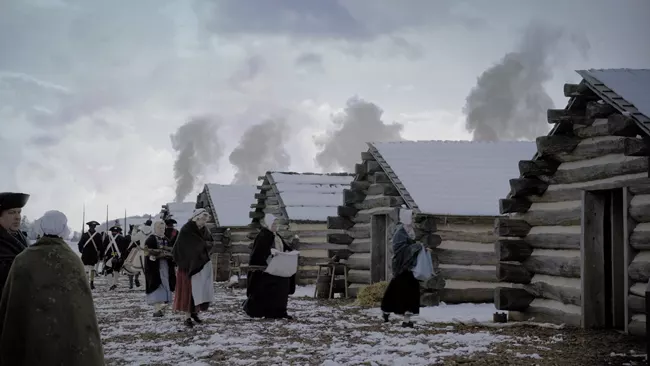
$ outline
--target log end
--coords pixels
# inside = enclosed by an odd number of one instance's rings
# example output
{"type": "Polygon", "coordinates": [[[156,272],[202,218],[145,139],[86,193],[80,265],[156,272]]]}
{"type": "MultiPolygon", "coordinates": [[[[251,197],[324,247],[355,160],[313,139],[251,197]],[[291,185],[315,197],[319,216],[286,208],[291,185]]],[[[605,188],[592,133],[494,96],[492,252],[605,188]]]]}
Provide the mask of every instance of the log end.
{"type": "Polygon", "coordinates": [[[536,142],[537,148],[539,155],[544,156],[554,156],[560,154],[566,154],[572,152],[576,148],[580,141],[580,139],[572,136],[558,135],[552,135],[548,136],[543,136],[537,137],[536,142]]]}
{"type": "Polygon", "coordinates": [[[650,156],[650,150],[648,147],[648,139],[642,139],[629,137],[624,139],[624,156],[650,156]]]}
{"type": "Polygon", "coordinates": [[[530,201],[524,198],[513,197],[509,199],[499,199],[499,210],[502,215],[510,213],[524,213],[528,211],[532,204],[530,201]]]}
{"type": "Polygon", "coordinates": [[[503,237],[519,237],[523,238],[530,232],[531,226],[524,220],[519,219],[499,218],[495,218],[494,229],[495,235],[503,237]]]}
{"type": "Polygon", "coordinates": [[[496,287],[494,294],[494,300],[495,308],[499,310],[510,311],[523,311],[527,309],[535,298],[536,297],[524,289],[518,288],[496,287]]]}
{"type": "Polygon", "coordinates": [[[525,240],[513,239],[499,239],[495,244],[495,251],[497,255],[497,261],[513,261],[522,262],[531,256],[533,249],[525,240]]]}
{"type": "Polygon", "coordinates": [[[509,181],[511,189],[511,198],[518,198],[535,195],[540,196],[544,194],[548,188],[549,184],[539,179],[533,178],[516,178],[509,181]]]}
{"type": "Polygon", "coordinates": [[[329,216],[327,219],[327,229],[342,230],[347,230],[353,227],[355,224],[354,222],[344,217],[336,216],[329,216]]]}
{"type": "Polygon", "coordinates": [[[522,284],[528,284],[531,282],[533,274],[528,271],[521,263],[517,262],[497,262],[497,280],[500,282],[504,282],[522,284]]]}

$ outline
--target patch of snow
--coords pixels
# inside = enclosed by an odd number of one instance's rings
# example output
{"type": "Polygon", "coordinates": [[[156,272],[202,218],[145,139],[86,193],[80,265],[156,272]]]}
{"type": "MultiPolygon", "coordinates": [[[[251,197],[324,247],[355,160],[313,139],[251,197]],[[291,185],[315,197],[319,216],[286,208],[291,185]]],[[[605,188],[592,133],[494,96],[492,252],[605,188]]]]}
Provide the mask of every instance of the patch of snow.
{"type": "Polygon", "coordinates": [[[400,142],[384,142],[372,144],[386,161],[418,205],[422,212],[443,215],[499,215],[498,200],[506,197],[509,191],[509,179],[519,178],[518,161],[532,158],[537,151],[535,142],[513,141],[487,142],[463,141],[404,141],[400,142]]]}
{"type": "Polygon", "coordinates": [[[296,286],[295,293],[290,296],[297,297],[306,297],[313,298],[315,291],[315,285],[309,285],[307,286],[296,286]]]}
{"type": "Polygon", "coordinates": [[[206,184],[205,188],[208,192],[215,212],[214,213],[220,226],[244,226],[249,225],[252,221],[249,215],[251,210],[250,205],[256,201],[254,198],[258,188],[252,185],[234,185],[206,184]]]}

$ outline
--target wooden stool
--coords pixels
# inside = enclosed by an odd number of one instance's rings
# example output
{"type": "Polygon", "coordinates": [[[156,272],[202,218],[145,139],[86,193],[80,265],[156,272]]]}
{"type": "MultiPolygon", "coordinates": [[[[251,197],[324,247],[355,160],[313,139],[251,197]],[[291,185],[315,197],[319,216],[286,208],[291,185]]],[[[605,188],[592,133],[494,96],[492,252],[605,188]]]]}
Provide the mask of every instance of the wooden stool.
{"type": "Polygon", "coordinates": [[[332,299],[334,294],[336,277],[336,270],[342,267],[343,271],[343,284],[344,289],[343,291],[345,298],[349,298],[348,289],[348,268],[347,264],[341,263],[322,263],[318,265],[318,269],[316,282],[316,286],[314,294],[314,298],[317,298],[319,282],[323,269],[329,273],[330,279],[329,284],[328,299],[332,299]]]}

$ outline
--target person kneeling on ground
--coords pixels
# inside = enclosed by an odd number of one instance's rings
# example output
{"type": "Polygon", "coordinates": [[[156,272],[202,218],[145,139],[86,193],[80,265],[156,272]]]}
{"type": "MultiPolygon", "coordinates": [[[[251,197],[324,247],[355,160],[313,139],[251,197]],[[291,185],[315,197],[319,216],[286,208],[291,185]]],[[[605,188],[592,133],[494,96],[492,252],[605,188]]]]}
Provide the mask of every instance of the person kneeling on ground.
{"type": "Polygon", "coordinates": [[[186,326],[193,327],[193,319],[197,324],[202,322],[198,316],[198,311],[206,311],[214,298],[213,269],[209,254],[209,249],[207,241],[211,236],[205,224],[210,220],[210,214],[204,209],[195,209],[192,217],[181,229],[173,246],[173,259],[178,267],[176,278],[176,288],[173,307],[175,311],[181,312],[185,318],[184,322],[186,326]]]}
{"type": "Polygon", "coordinates": [[[79,257],[63,239],[69,233],[66,216],[58,211],[48,211],[40,220],[43,237],[16,257],[10,271],[0,302],[0,365],[44,365],[95,366],[104,365],[103,350],[91,291],[82,262],[79,257]]]}
{"type": "Polygon", "coordinates": [[[172,247],[169,241],[165,235],[165,223],[162,221],[156,221],[153,226],[153,234],[148,237],[145,242],[145,250],[146,256],[144,264],[144,270],[146,282],[146,295],[147,303],[155,307],[153,317],[162,317],[165,305],[173,301],[173,293],[175,289],[176,278],[174,269],[175,265],[172,258],[172,247]]]}
{"type": "Polygon", "coordinates": [[[392,239],[393,252],[392,263],[393,276],[384,294],[381,304],[384,321],[388,323],[390,313],[393,313],[405,316],[401,327],[413,327],[414,325],[410,317],[414,314],[419,314],[420,302],[420,283],[414,276],[412,270],[416,264],[418,255],[422,249],[421,244],[415,242],[412,238],[414,234],[412,226],[412,210],[400,209],[399,216],[399,221],[392,239]]]}
{"type": "MultiPolygon", "coordinates": [[[[252,270],[248,272],[247,283],[247,299],[244,304],[244,311],[251,317],[280,318],[293,319],[287,312],[287,307],[289,295],[295,293],[295,275],[288,277],[281,277],[272,275],[261,270],[252,270]]],[[[279,251],[288,252],[293,250],[277,232],[277,221],[273,215],[266,215],[263,226],[254,241],[252,253],[249,262],[249,266],[267,266],[272,247],[279,251]]]]}

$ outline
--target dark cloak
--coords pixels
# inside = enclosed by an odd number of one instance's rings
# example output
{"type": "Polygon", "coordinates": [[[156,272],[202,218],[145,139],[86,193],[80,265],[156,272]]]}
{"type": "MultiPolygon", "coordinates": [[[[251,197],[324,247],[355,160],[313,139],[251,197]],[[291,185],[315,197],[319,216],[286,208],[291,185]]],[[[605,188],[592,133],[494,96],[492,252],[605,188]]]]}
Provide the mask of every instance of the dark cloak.
{"type": "MultiPolygon", "coordinates": [[[[162,259],[167,260],[169,276],[169,285],[171,292],[175,292],[176,277],[174,268],[175,264],[169,256],[161,257],[154,261],[150,260],[150,256],[145,256],[144,271],[146,284],[145,289],[146,294],[149,294],[157,290],[162,283],[160,275],[160,266],[159,261],[162,259]]],[[[167,238],[161,239],[152,234],[147,239],[145,242],[145,247],[152,252],[152,256],[156,256],[155,252],[162,247],[172,247],[170,246],[167,238]]]]}
{"type": "MultiPolygon", "coordinates": [[[[287,317],[287,307],[289,295],[295,293],[295,275],[288,278],[275,276],[259,270],[249,271],[247,281],[247,299],[244,305],[244,310],[250,317],[282,318],[287,317]]],[[[271,250],[275,245],[275,234],[282,240],[284,252],[293,250],[282,237],[272,232],[268,229],[262,228],[256,237],[253,244],[253,250],[249,261],[249,265],[260,266],[267,266],[266,260],[271,254],[271,250]]]]}
{"type": "Polygon", "coordinates": [[[381,304],[381,310],[385,313],[393,313],[402,315],[408,312],[415,314],[419,314],[420,302],[420,283],[414,276],[412,270],[416,264],[418,255],[422,249],[422,246],[409,237],[403,225],[399,224],[393,236],[392,241],[393,250],[392,265],[393,276],[384,294],[381,304]]]}
{"type": "Polygon", "coordinates": [[[60,238],[46,236],[17,256],[10,271],[0,304],[0,365],[45,365],[90,366],[104,365],[102,345],[92,296],[83,266],[77,254],[60,238]]]}
{"type": "Polygon", "coordinates": [[[9,233],[6,229],[0,227],[0,290],[4,285],[15,257],[28,247],[28,242],[25,236],[20,231],[13,234],[9,233]]]}
{"type": "Polygon", "coordinates": [[[104,250],[102,238],[102,234],[97,231],[91,242],[88,241],[93,234],[88,231],[82,235],[78,244],[78,249],[81,254],[81,259],[84,265],[95,265],[102,259],[104,250]],[[88,243],[86,246],[87,241],[88,243]]]}
{"type": "Polygon", "coordinates": [[[181,229],[176,241],[173,245],[173,259],[179,269],[186,272],[191,277],[201,271],[205,265],[210,261],[208,244],[206,240],[207,236],[207,230],[199,228],[195,221],[188,221],[181,229]]]}
{"type": "Polygon", "coordinates": [[[422,249],[422,246],[414,240],[409,237],[403,225],[404,224],[398,224],[397,228],[393,236],[392,241],[393,250],[392,265],[393,277],[396,277],[403,272],[412,270],[416,264],[418,255],[422,249]]]}
{"type": "Polygon", "coordinates": [[[165,230],[165,235],[169,240],[171,245],[174,246],[175,243],[179,232],[178,231],[178,230],[172,227],[166,227],[165,230]]]}

